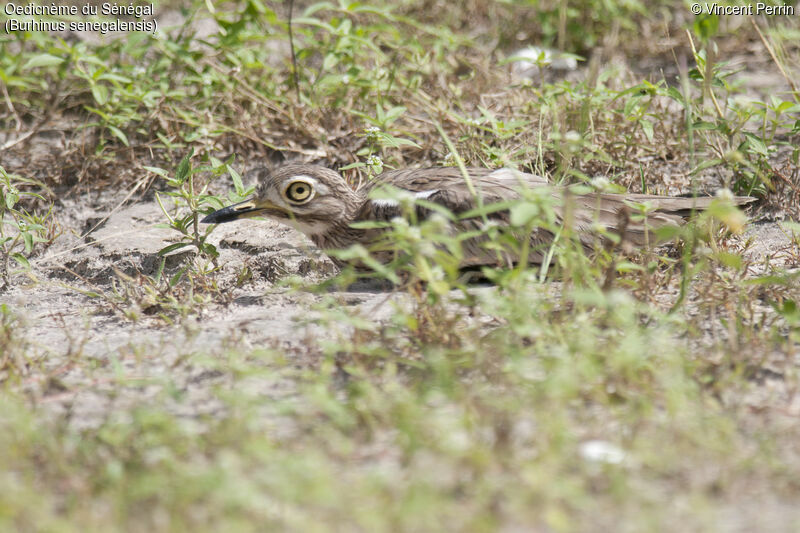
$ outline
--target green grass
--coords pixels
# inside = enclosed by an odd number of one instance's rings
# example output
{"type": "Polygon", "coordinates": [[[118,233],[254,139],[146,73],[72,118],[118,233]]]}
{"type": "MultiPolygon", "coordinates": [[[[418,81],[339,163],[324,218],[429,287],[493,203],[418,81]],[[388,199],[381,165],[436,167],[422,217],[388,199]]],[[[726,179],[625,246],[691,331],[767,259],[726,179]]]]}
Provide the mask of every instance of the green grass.
{"type": "MultiPolygon", "coordinates": [[[[319,315],[332,337],[308,346],[318,363],[298,370],[280,352],[265,350],[188,354],[171,371],[182,376],[187,366],[218,372],[223,379],[211,388],[221,406],[207,415],[197,411],[183,385],[168,375],[141,377],[149,371],[143,362],[115,375],[114,389],[139,388],[143,378],[159,392],[95,421],[96,427],[78,429],[6,386],[2,411],[4,522],[11,529],[126,528],[259,530],[272,527],[295,529],[450,529],[489,530],[512,523],[563,530],[592,529],[597,522],[638,530],[671,523],[676,515],[697,529],[719,523],[719,504],[753,496],[747,489],[774,491],[775,497],[794,498],[798,465],[792,452],[780,448],[797,436],[794,429],[753,416],[744,398],[758,386],[749,379],[753,362],[735,358],[724,345],[685,340],[694,336],[686,319],[661,313],[622,292],[569,291],[547,297],[548,287],[529,282],[516,291],[483,291],[471,305],[498,323],[490,330],[470,320],[466,305],[449,302],[433,322],[425,320],[427,305],[395,316],[394,323],[380,327],[363,315],[344,328],[339,316],[319,315]],[[621,459],[591,456],[585,447],[594,440],[624,454],[621,459]],[[291,395],[268,393],[271,384],[288,379],[294,383],[291,395]],[[737,394],[723,401],[717,394],[737,394]],[[663,505],[667,499],[680,510],[663,505]]],[[[739,344],[745,353],[773,337],[770,348],[780,350],[782,328],[775,325],[769,335],[739,344]]]]}
{"type": "MultiPolygon", "coordinates": [[[[731,19],[692,20],[683,2],[662,3],[653,17],[641,2],[466,2],[462,11],[438,2],[297,3],[292,24],[297,70],[288,55],[287,5],[255,1],[181,3],[186,22],[164,38],[131,33],[99,45],[38,33],[0,36],[0,85],[5,88],[0,123],[11,139],[70,120],[88,135],[51,159],[23,160],[24,139],[0,155],[2,292],[36,281],[34,265],[48,244],[60,238],[56,198],[150,185],[177,240],[161,252],[197,252],[171,271],[163,260],[156,275],[120,275],[110,287],[74,285],[96,297],[84,304],[93,316],[161,328],[168,339],[139,339],[100,358],[87,355],[78,327],[66,355],[37,341],[33,317],[11,302],[0,306],[0,527],[18,531],[510,530],[585,531],[733,530],[740,524],[758,527],[761,510],[785,531],[798,526],[797,353],[800,336],[797,239],[784,264],[750,265],[739,241],[722,230],[740,225],[740,214],[722,204],[675,236],[674,247],[631,255],[612,247],[587,258],[567,233],[554,249],[553,267],[485,271],[492,287],[466,286],[457,268],[460,244],[437,220],[390,228],[401,259],[374,275],[400,284],[385,306],[391,313],[346,304],[326,287],[354,279],[351,271],[317,291],[302,281],[290,298],[315,297],[287,345],[251,347],[235,334],[215,343],[192,344],[208,315],[229,303],[234,286],[220,286],[212,229],[197,225],[199,215],[249,195],[241,176],[245,161],[291,158],[340,167],[355,184],[386,168],[435,164],[506,165],[545,174],[554,182],[598,184],[597,175],[622,189],[652,192],[713,190],[719,187],[762,197],[761,210],[783,210],[797,219],[799,96],[796,88],[753,95],[726,60],[754,43],[776,79],[791,78],[798,61],[797,18],[758,20],[764,41],[749,23],[737,29],[731,19]],[[511,79],[501,61],[523,45],[544,43],[588,58],[580,81],[511,79]],[[647,77],[607,60],[615,49],[659,65],[647,77]],[[664,57],[640,36],[668,37],[679,42],[664,57]],[[214,20],[219,31],[198,40],[193,20],[214,20]]],[[[549,224],[547,202],[532,196],[512,206],[513,231],[549,224]]],[[[494,241],[520,251],[514,232],[494,228],[494,241]]],[[[368,250],[351,248],[340,256],[365,259],[368,250]]],[[[248,265],[242,266],[236,281],[245,283],[248,265]]]]}

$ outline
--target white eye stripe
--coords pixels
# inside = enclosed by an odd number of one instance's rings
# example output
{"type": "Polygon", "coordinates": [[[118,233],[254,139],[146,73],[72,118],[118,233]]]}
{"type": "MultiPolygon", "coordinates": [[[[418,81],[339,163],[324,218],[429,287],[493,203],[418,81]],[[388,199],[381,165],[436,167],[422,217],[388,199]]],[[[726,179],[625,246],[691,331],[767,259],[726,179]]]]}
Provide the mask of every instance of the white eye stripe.
{"type": "Polygon", "coordinates": [[[399,207],[400,203],[395,200],[391,199],[372,199],[371,201],[373,206],[378,207],[399,207]]]}
{"type": "Polygon", "coordinates": [[[488,174],[487,178],[501,182],[506,182],[512,184],[518,184],[525,180],[525,173],[509,168],[500,168],[488,174]]]}
{"type": "MultiPolygon", "coordinates": [[[[399,207],[400,205],[398,201],[393,199],[372,199],[371,201],[374,207],[399,207]]],[[[413,196],[416,199],[426,199],[439,192],[438,188],[433,190],[415,192],[413,196]]]]}
{"type": "Polygon", "coordinates": [[[435,194],[439,192],[438,188],[433,190],[425,191],[420,191],[415,193],[415,197],[418,199],[426,199],[435,194]]]}

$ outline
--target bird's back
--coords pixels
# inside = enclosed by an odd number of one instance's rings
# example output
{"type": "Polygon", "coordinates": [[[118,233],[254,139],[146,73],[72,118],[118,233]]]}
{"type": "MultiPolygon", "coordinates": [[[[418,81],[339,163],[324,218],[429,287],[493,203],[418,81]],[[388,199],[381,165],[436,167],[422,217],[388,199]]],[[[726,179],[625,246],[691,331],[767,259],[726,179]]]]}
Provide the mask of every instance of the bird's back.
{"type": "MultiPolygon", "coordinates": [[[[426,199],[439,202],[457,211],[457,205],[474,205],[474,198],[469,185],[458,167],[432,167],[428,168],[395,170],[384,172],[367,184],[366,189],[368,191],[387,185],[419,195],[424,195],[426,199]]],[[[508,200],[518,197],[521,186],[531,188],[549,185],[546,180],[538,176],[505,168],[494,170],[482,168],[468,168],[467,172],[473,187],[481,196],[485,203],[508,200]]]]}
{"type": "MultiPolygon", "coordinates": [[[[608,232],[620,234],[629,243],[640,246],[652,243],[654,238],[651,232],[661,226],[679,226],[690,213],[708,208],[714,197],[672,197],[643,194],[618,194],[604,193],[574,194],[567,188],[550,185],[545,179],[535,175],[505,168],[496,170],[473,168],[467,169],[471,184],[467,183],[459,168],[453,167],[394,170],[383,173],[366,185],[365,192],[368,196],[375,189],[388,185],[405,191],[425,201],[438,203],[457,215],[476,208],[476,195],[480,195],[483,204],[487,205],[520,199],[522,190],[550,187],[557,224],[569,223],[588,250],[598,242],[597,227],[605,227],[608,232]],[[645,217],[632,216],[634,204],[648,204],[645,217]]],[[[403,214],[400,204],[389,200],[367,200],[358,218],[362,220],[387,220],[403,214]]],[[[536,228],[530,237],[533,245],[543,247],[553,239],[553,233],[545,228],[536,228]]],[[[478,216],[473,219],[460,221],[457,229],[463,231],[479,230],[482,226],[478,216]]],[[[488,217],[500,223],[509,223],[508,210],[498,210],[488,217]]],[[[466,244],[475,256],[470,263],[481,264],[482,253],[469,240],[466,244]]],[[[734,197],[733,203],[739,205],[755,200],[748,197],[734,197]]],[[[418,213],[424,216],[427,211],[419,208],[418,213]]]]}

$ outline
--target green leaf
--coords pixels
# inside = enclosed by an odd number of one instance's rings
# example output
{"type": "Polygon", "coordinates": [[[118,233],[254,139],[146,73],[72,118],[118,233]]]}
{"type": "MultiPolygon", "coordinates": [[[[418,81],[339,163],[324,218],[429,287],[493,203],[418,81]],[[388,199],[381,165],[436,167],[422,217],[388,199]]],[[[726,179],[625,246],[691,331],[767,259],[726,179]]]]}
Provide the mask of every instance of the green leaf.
{"type": "Polygon", "coordinates": [[[96,102],[100,105],[104,105],[108,100],[108,90],[106,86],[101,84],[96,84],[91,87],[91,91],[94,98],[96,102]]]}
{"type": "MultiPolygon", "coordinates": [[[[84,106],[85,109],[100,116],[103,120],[107,121],[111,120],[110,119],[109,115],[98,109],[90,106],[84,106]]],[[[91,123],[93,124],[88,124],[85,126],[91,126],[98,125],[95,123],[91,123]]]]}
{"type": "Polygon", "coordinates": [[[185,273],[186,272],[186,268],[180,270],[170,278],[169,282],[169,286],[172,287],[176,286],[185,273]]]}
{"type": "Polygon", "coordinates": [[[717,125],[713,123],[704,121],[693,122],[691,126],[693,130],[717,130],[717,125]]]}
{"type": "Polygon", "coordinates": [[[393,137],[394,141],[396,142],[398,146],[412,146],[418,148],[422,148],[417,143],[408,139],[393,137]]]}
{"type": "Polygon", "coordinates": [[[177,181],[181,184],[186,180],[189,175],[190,171],[190,160],[193,155],[194,149],[192,148],[184,157],[180,162],[176,170],[175,179],[177,181]]]}
{"type": "Polygon", "coordinates": [[[62,63],[64,59],[50,54],[44,53],[35,56],[29,59],[21,69],[24,70],[40,67],[44,67],[57,65],[62,63]]]}
{"type": "Polygon", "coordinates": [[[800,223],[787,221],[779,223],[781,227],[791,232],[795,235],[800,235],[800,223]]]}
{"type": "Polygon", "coordinates": [[[723,159],[715,158],[704,161],[700,163],[692,170],[690,174],[695,174],[707,168],[718,165],[723,163],[723,159]]]}
{"type": "Polygon", "coordinates": [[[357,222],[353,222],[348,226],[357,229],[372,229],[392,227],[390,222],[374,221],[361,221],[357,222]]]}
{"type": "Polygon", "coordinates": [[[228,171],[232,179],[236,193],[241,196],[245,193],[244,188],[241,176],[232,166],[228,165],[228,171]]]}
{"type": "Polygon", "coordinates": [[[180,243],[175,243],[167,246],[158,251],[158,255],[163,256],[169,253],[182,248],[187,247],[192,245],[192,243],[186,242],[178,242],[180,243]]]}
{"type": "Polygon", "coordinates": [[[616,266],[616,271],[622,273],[637,271],[642,271],[646,269],[641,265],[637,264],[627,261],[623,261],[616,266]]]}
{"type": "Polygon", "coordinates": [[[773,304],[773,306],[778,313],[782,316],[791,324],[800,324],[800,311],[795,301],[786,299],[780,306],[773,304]]]}
{"type": "MultiPolygon", "coordinates": [[[[168,150],[172,150],[180,146],[180,143],[173,143],[165,136],[161,132],[156,132],[156,136],[168,150]]],[[[160,96],[160,92],[158,95],[160,96]]]]}
{"type": "Polygon", "coordinates": [[[694,33],[699,36],[702,41],[707,41],[717,33],[719,25],[719,16],[714,14],[703,14],[695,17],[693,24],[694,33]]]}
{"type": "Polygon", "coordinates": [[[637,95],[626,100],[623,109],[623,113],[626,117],[631,115],[633,110],[638,106],[640,101],[641,97],[637,95]]]}
{"type": "Polygon", "coordinates": [[[104,73],[96,79],[103,80],[116,81],[122,83],[131,83],[132,80],[126,77],[111,73],[104,73]]]}
{"type": "Polygon", "coordinates": [[[720,199],[714,199],[707,209],[707,213],[723,223],[734,233],[739,233],[743,230],[747,220],[746,215],[734,205],[728,201],[720,199]]]}
{"type": "Polygon", "coordinates": [[[796,104],[790,101],[783,101],[775,108],[776,112],[781,113],[791,110],[792,112],[796,112],[800,111],[800,104],[796,104]]]}
{"type": "Polygon", "coordinates": [[[390,147],[395,148],[402,146],[412,146],[417,148],[421,148],[418,144],[410,140],[396,137],[382,132],[378,133],[378,137],[382,145],[390,147]]]}
{"type": "Polygon", "coordinates": [[[743,266],[743,258],[739,255],[728,252],[720,251],[713,255],[723,265],[740,271],[743,266]]]}
{"type": "Polygon", "coordinates": [[[114,126],[109,125],[108,128],[112,133],[115,136],[120,139],[125,146],[129,146],[129,143],[127,137],[121,130],[114,126]]]}
{"type": "Polygon", "coordinates": [[[203,243],[201,246],[201,251],[207,255],[214,258],[218,257],[219,253],[214,245],[210,243],[203,243]]]}
{"type": "Polygon", "coordinates": [[[13,253],[9,255],[21,266],[26,269],[30,269],[30,264],[27,259],[22,254],[18,253],[13,253]]]}
{"type": "Polygon", "coordinates": [[[751,134],[746,134],[747,138],[747,143],[750,148],[755,152],[766,157],[768,155],[768,151],[766,146],[764,142],[760,139],[751,134]]]}
{"type": "Polygon", "coordinates": [[[168,174],[166,170],[156,167],[144,166],[141,168],[143,168],[148,171],[156,174],[160,176],[168,179],[168,174]]]}
{"type": "Polygon", "coordinates": [[[513,226],[524,226],[537,217],[541,215],[541,209],[537,204],[529,202],[522,202],[511,207],[510,212],[510,221],[513,226]]]}
{"type": "Polygon", "coordinates": [[[746,279],[742,283],[749,285],[772,285],[793,286],[797,283],[796,279],[800,276],[800,272],[791,272],[793,273],[781,274],[772,274],[746,279]]]}
{"type": "Polygon", "coordinates": [[[385,124],[390,124],[396,120],[405,112],[407,108],[403,106],[397,106],[388,110],[385,115],[384,120],[385,124]]]}
{"type": "Polygon", "coordinates": [[[5,201],[7,209],[11,209],[15,206],[19,199],[19,195],[13,191],[8,191],[5,195],[5,201]]]}
{"type": "Polygon", "coordinates": [[[679,236],[683,233],[683,228],[677,226],[667,225],[654,229],[653,231],[658,241],[669,241],[679,236]]]}
{"type": "Polygon", "coordinates": [[[666,92],[667,96],[668,96],[685,107],[687,106],[684,96],[677,88],[673,87],[669,87],[666,92]]]}
{"type": "Polygon", "coordinates": [[[484,204],[482,207],[477,207],[458,214],[458,218],[463,220],[465,219],[481,217],[485,215],[489,215],[498,212],[504,211],[515,205],[519,205],[519,201],[514,200],[512,201],[500,202],[484,204]]]}
{"type": "Polygon", "coordinates": [[[654,130],[653,123],[646,119],[641,119],[640,121],[643,131],[649,142],[653,143],[654,137],[654,130]]]}
{"type": "MultiPolygon", "coordinates": [[[[365,163],[361,162],[356,162],[340,167],[339,168],[340,171],[347,170],[355,168],[362,168],[366,166],[365,163]]],[[[361,155],[360,152],[359,155],[361,155]]],[[[367,151],[368,153],[368,148],[367,151]]]]}
{"type": "Polygon", "coordinates": [[[304,17],[310,17],[318,11],[325,9],[336,9],[332,2],[323,1],[325,2],[321,2],[315,3],[306,8],[303,14],[304,17]]]}
{"type": "Polygon", "coordinates": [[[338,59],[336,55],[332,53],[328,53],[324,59],[323,64],[323,70],[328,71],[334,68],[338,62],[338,59]]]}
{"type": "Polygon", "coordinates": [[[155,274],[153,278],[157,283],[161,279],[166,262],[166,258],[162,256],[162,258],[157,269],[155,274]]]}

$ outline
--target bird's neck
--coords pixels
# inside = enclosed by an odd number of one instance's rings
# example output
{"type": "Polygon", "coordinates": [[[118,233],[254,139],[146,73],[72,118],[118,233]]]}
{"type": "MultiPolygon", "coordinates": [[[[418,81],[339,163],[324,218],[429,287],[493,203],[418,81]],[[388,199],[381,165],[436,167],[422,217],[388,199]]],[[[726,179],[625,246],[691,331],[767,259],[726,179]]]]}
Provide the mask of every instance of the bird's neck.
{"type": "Polygon", "coordinates": [[[328,232],[314,234],[309,236],[316,246],[321,249],[344,249],[360,241],[364,231],[360,229],[352,228],[347,224],[343,225],[336,223],[330,227],[328,232]]]}
{"type": "Polygon", "coordinates": [[[360,201],[350,202],[349,207],[337,218],[328,222],[328,226],[325,231],[312,234],[307,233],[316,246],[322,249],[344,249],[360,241],[363,237],[365,233],[363,229],[352,228],[350,225],[359,219],[359,214],[363,205],[364,199],[359,198],[360,201]]]}

